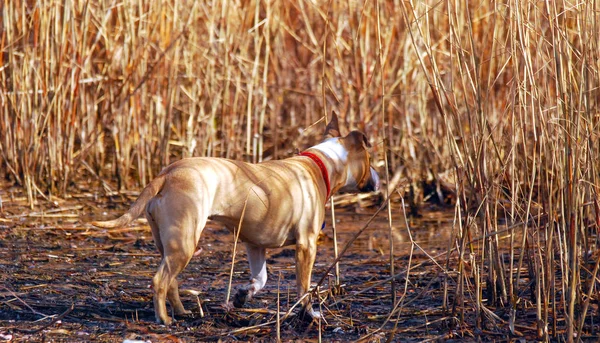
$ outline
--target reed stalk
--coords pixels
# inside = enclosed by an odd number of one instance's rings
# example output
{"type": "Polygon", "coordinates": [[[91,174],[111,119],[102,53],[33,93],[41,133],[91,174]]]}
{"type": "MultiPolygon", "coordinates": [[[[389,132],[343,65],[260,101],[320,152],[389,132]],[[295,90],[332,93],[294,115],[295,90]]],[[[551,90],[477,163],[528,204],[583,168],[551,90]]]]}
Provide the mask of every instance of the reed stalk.
{"type": "MultiPolygon", "coordinates": [[[[182,1],[71,0],[66,2],[12,0],[0,6],[0,177],[24,189],[29,207],[35,208],[42,201],[68,197],[89,187],[99,194],[142,188],[168,164],[183,157],[210,156],[259,161],[288,157],[320,140],[323,113],[338,112],[344,130],[363,129],[373,144],[374,165],[400,174],[409,184],[400,190],[416,215],[426,202],[455,205],[456,223],[447,254],[446,269],[460,271],[456,280],[446,277],[447,309],[461,318],[460,325],[485,328],[490,319],[488,309],[509,307],[509,332],[527,320],[522,311],[533,310],[540,340],[555,339],[573,340],[594,331],[589,309],[597,298],[597,204],[600,89],[600,2],[596,1],[396,1],[182,1]]],[[[390,258],[398,253],[390,242],[390,258]]]]}

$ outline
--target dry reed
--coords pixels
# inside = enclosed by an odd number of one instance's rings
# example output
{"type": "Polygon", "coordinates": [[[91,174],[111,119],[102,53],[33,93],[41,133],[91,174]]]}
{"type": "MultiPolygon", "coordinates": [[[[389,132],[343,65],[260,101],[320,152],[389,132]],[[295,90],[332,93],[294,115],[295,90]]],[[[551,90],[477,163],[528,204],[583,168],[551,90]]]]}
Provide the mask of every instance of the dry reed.
{"type": "Polygon", "coordinates": [[[285,157],[315,141],[322,126],[310,126],[332,110],[341,114],[345,127],[365,130],[374,143],[387,137],[385,146],[374,144],[374,157],[380,162],[387,153],[390,172],[397,171],[409,182],[405,190],[410,202],[417,205],[428,199],[446,203],[452,197],[456,206],[457,222],[447,256],[458,256],[459,279],[446,278],[447,304],[454,317],[463,318],[464,311],[476,311],[476,321],[459,324],[481,328],[494,321],[488,308],[509,307],[508,331],[513,331],[525,306],[534,306],[539,340],[562,335],[569,341],[595,329],[590,319],[590,304],[598,304],[597,277],[600,255],[596,252],[600,209],[597,196],[600,99],[600,4],[596,1],[392,1],[130,1],[118,0],[86,1],[12,0],[0,4],[0,174],[27,189],[29,203],[78,191],[77,178],[88,178],[107,190],[104,180],[112,180],[119,190],[142,187],[168,162],[186,156],[218,156],[255,161],[285,157]]]}

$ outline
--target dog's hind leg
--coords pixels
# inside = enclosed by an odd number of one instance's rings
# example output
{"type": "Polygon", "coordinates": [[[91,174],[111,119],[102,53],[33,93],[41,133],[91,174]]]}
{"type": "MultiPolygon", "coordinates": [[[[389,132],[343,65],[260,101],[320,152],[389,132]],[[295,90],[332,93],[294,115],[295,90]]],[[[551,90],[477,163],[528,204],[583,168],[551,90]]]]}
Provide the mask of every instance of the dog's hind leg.
{"type": "Polygon", "coordinates": [[[265,286],[267,279],[266,259],[265,256],[266,249],[252,245],[247,243],[246,246],[247,254],[252,277],[250,284],[239,289],[234,298],[233,303],[235,307],[241,307],[255,295],[259,291],[265,286]]]}
{"type": "Polygon", "coordinates": [[[193,256],[198,241],[207,219],[199,220],[196,226],[192,225],[197,217],[193,216],[183,217],[189,219],[177,223],[169,222],[169,217],[165,213],[161,216],[157,216],[158,221],[154,220],[153,215],[149,214],[147,215],[158,250],[161,252],[162,260],[157,272],[153,279],[155,316],[157,321],[169,325],[172,321],[167,312],[166,305],[167,298],[176,314],[185,314],[190,312],[185,310],[179,296],[178,283],[176,279],[177,275],[185,268],[193,256]]]}
{"type": "Polygon", "coordinates": [[[166,325],[170,325],[172,321],[167,312],[166,307],[166,295],[171,283],[179,272],[183,269],[185,256],[179,254],[179,256],[169,255],[163,258],[156,274],[153,279],[154,301],[155,315],[158,323],[163,323],[166,325]]]}
{"type": "Polygon", "coordinates": [[[176,315],[184,315],[193,313],[189,310],[186,310],[183,305],[180,299],[179,294],[178,282],[177,279],[173,279],[168,289],[167,294],[167,298],[173,310],[176,315]]]}

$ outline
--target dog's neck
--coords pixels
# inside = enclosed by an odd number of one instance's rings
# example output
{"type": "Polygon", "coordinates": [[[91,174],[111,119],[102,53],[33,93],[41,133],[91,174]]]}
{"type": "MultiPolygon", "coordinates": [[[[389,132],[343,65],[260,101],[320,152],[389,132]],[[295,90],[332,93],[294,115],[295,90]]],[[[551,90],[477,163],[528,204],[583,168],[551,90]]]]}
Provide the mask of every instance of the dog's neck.
{"type": "Polygon", "coordinates": [[[327,191],[326,196],[326,200],[329,199],[329,198],[331,194],[330,179],[328,170],[324,163],[320,157],[313,153],[308,151],[303,151],[305,152],[300,153],[300,156],[303,156],[311,158],[318,166],[321,172],[323,178],[325,182],[327,191]]]}
{"type": "Polygon", "coordinates": [[[308,149],[312,151],[318,151],[321,156],[329,175],[330,179],[331,194],[334,194],[338,190],[345,185],[348,177],[346,168],[348,161],[348,152],[343,145],[339,142],[339,138],[329,138],[319,144],[308,149]]]}

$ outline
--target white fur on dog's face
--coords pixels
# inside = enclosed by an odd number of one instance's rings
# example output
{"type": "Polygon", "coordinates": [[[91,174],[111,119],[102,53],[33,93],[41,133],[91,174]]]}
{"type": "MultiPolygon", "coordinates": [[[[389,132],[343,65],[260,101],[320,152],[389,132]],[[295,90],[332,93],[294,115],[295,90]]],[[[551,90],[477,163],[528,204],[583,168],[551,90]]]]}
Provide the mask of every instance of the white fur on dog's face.
{"type": "Polygon", "coordinates": [[[313,148],[318,150],[333,160],[340,161],[344,164],[347,164],[348,152],[343,145],[339,142],[340,138],[336,137],[334,138],[329,138],[317,145],[313,147],[313,148]]]}
{"type": "MultiPolygon", "coordinates": [[[[318,150],[331,159],[335,161],[339,161],[341,165],[347,166],[349,153],[345,146],[342,144],[340,136],[333,138],[329,138],[314,147],[313,148],[318,150]]],[[[342,192],[355,192],[361,188],[351,168],[346,168],[345,174],[346,176],[344,185],[338,190],[342,192]]],[[[377,190],[379,183],[379,179],[377,174],[373,168],[369,166],[369,172],[371,179],[375,182],[377,190]]]]}

